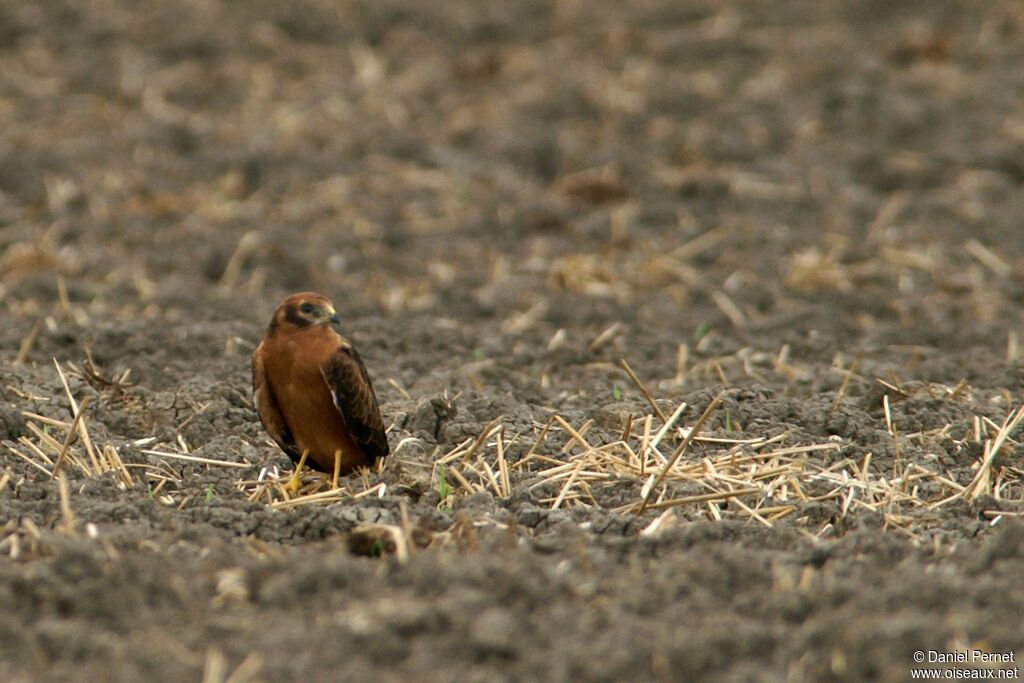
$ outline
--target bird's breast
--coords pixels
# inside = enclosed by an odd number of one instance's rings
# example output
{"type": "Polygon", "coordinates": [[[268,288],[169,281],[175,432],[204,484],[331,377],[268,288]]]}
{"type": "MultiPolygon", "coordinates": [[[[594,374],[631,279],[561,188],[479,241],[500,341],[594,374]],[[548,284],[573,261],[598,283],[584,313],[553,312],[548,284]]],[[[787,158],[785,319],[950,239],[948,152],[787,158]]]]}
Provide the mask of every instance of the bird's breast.
{"type": "Polygon", "coordinates": [[[286,340],[268,352],[267,375],[277,399],[283,416],[300,451],[309,450],[309,460],[320,469],[330,472],[334,469],[334,451],[342,450],[343,472],[364,464],[365,459],[350,435],[342,417],[335,406],[333,396],[321,373],[321,368],[331,356],[313,344],[301,344],[296,340],[286,340]]]}

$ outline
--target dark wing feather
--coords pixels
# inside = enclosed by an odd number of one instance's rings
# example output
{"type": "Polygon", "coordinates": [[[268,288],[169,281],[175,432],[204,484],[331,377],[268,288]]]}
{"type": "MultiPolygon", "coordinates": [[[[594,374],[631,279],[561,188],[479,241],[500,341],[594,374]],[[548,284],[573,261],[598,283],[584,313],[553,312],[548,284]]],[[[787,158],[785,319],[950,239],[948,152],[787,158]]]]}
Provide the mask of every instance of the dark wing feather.
{"type": "Polygon", "coordinates": [[[267,377],[262,358],[262,343],[257,349],[252,358],[252,373],[253,395],[255,407],[265,429],[278,445],[292,460],[297,462],[301,456],[296,443],[282,414],[275,395],[267,377]]]}
{"type": "Polygon", "coordinates": [[[382,416],[366,368],[356,350],[348,345],[336,350],[328,362],[321,368],[321,372],[333,396],[334,403],[354,440],[371,463],[390,454],[382,416]]]}

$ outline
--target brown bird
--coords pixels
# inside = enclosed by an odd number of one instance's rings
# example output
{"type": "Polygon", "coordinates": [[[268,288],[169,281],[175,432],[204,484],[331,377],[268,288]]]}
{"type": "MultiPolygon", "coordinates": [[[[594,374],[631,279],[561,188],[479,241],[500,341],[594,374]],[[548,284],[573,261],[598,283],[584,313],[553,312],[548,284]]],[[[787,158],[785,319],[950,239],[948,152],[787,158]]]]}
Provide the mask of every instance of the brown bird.
{"type": "Polygon", "coordinates": [[[289,486],[297,491],[299,474],[308,457],[311,467],[324,472],[333,472],[335,487],[339,475],[347,474],[359,467],[368,467],[389,454],[383,419],[365,366],[352,344],[338,332],[340,321],[330,301],[319,293],[303,292],[289,296],[278,306],[252,359],[254,403],[264,428],[285,453],[298,464],[289,486]]]}

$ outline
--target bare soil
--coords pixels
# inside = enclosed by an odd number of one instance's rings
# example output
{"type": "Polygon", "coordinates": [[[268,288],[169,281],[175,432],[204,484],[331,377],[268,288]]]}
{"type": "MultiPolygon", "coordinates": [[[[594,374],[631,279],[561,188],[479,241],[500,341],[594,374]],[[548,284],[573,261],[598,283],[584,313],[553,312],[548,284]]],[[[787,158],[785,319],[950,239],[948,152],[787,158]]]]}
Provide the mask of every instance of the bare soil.
{"type": "Polygon", "coordinates": [[[908,681],[915,650],[1024,652],[1024,467],[1014,422],[1024,389],[1024,13],[1017,1],[557,2],[244,1],[0,3],[0,548],[0,681],[639,680],[908,681]],[[374,378],[394,453],[381,471],[347,478],[338,491],[310,472],[297,500],[281,490],[293,467],[262,431],[250,401],[249,358],[277,301],[306,288],[331,296],[374,378]],[[87,403],[72,439],[70,397],[87,403]],[[686,435],[717,397],[694,440],[686,435]],[[61,476],[50,476],[67,440],[61,476]]]}

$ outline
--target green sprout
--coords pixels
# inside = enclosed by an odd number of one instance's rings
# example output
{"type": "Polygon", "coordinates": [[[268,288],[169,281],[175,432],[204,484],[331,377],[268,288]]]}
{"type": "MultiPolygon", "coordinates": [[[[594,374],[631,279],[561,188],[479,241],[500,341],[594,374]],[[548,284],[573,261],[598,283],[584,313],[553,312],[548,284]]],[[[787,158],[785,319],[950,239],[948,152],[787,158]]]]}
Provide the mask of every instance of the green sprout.
{"type": "Polygon", "coordinates": [[[725,429],[726,433],[730,433],[734,431],[733,428],[730,411],[726,408],[725,415],[725,429]]]}
{"type": "Polygon", "coordinates": [[[368,555],[371,557],[378,557],[382,556],[386,549],[386,543],[381,539],[375,539],[371,545],[368,551],[368,555]]]}
{"type": "Polygon", "coordinates": [[[439,507],[446,509],[451,509],[451,502],[450,498],[452,491],[451,487],[447,481],[444,467],[442,466],[438,471],[438,481],[439,507]]]}
{"type": "Polygon", "coordinates": [[[614,385],[613,386],[613,396],[616,401],[621,400],[621,391],[618,385],[616,384],[614,385]]]}
{"type": "Polygon", "coordinates": [[[699,323],[697,327],[694,332],[693,339],[694,337],[694,342],[698,342],[705,337],[711,328],[711,323],[704,321],[699,323]]]}
{"type": "Polygon", "coordinates": [[[211,484],[206,487],[206,502],[209,503],[213,500],[214,494],[213,485],[211,484]]]}

